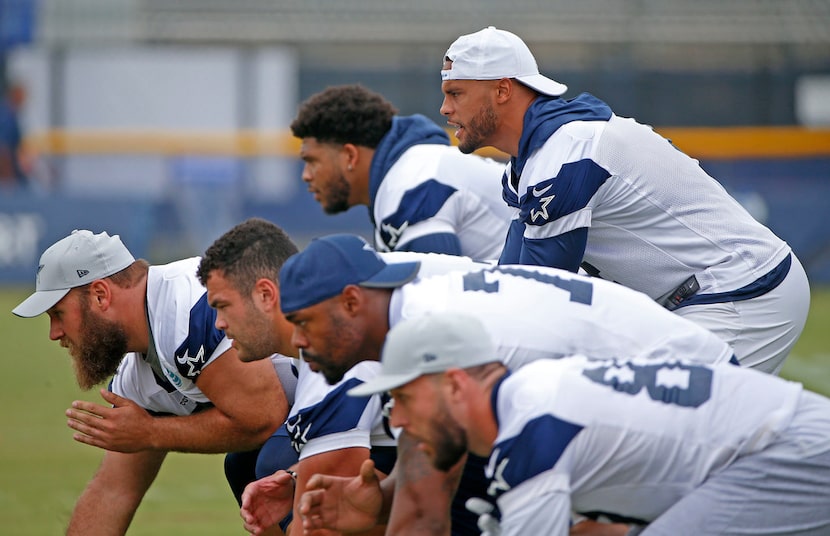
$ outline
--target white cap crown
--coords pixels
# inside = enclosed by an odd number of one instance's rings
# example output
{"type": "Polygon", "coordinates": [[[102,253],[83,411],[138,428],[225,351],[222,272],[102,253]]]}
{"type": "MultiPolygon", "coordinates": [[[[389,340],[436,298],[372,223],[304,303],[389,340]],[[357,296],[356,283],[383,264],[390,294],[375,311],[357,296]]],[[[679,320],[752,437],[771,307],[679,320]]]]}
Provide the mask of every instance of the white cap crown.
{"type": "Polygon", "coordinates": [[[445,53],[445,58],[452,62],[452,67],[441,71],[442,80],[496,80],[504,78],[513,78],[541,93],[552,96],[559,96],[567,91],[567,86],[540,74],[536,60],[526,44],[513,33],[490,26],[475,33],[459,37],[445,53]]]}

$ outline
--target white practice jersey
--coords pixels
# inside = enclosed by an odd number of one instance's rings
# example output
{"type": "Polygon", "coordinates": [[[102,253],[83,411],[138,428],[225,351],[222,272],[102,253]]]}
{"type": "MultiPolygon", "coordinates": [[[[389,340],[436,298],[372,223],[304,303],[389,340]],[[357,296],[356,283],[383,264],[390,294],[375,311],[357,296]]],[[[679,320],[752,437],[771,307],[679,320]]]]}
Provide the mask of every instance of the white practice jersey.
{"type": "Polygon", "coordinates": [[[436,311],[454,311],[475,316],[483,322],[494,340],[500,359],[511,369],[540,358],[556,358],[578,353],[597,359],[632,357],[657,358],[671,356],[707,363],[727,362],[734,356],[731,348],[714,334],[692,322],[662,308],[646,295],[607,281],[578,275],[564,270],[534,266],[502,266],[464,273],[458,272],[419,279],[394,291],[390,308],[390,324],[436,311]]]}
{"type": "Polygon", "coordinates": [[[396,437],[382,413],[383,405],[390,399],[386,394],[360,398],[347,396],[348,390],[377,375],[381,369],[378,361],[364,361],[351,368],[340,382],[334,385],[329,385],[322,374],[313,372],[305,361],[297,359],[298,376],[295,403],[291,410],[285,425],[293,447],[299,454],[299,460],[315,455],[335,450],[357,447],[371,449],[375,447],[396,447],[396,437]]]}
{"type": "Polygon", "coordinates": [[[147,307],[153,348],[147,357],[137,353],[127,353],[111,382],[110,391],[135,402],[149,411],[179,415],[186,415],[211,402],[194,383],[203,369],[230,348],[231,344],[222,331],[215,328],[215,311],[208,305],[206,291],[195,275],[201,258],[193,257],[168,264],[150,267],[147,278],[147,307]]]}
{"type": "Polygon", "coordinates": [[[558,360],[540,360],[516,371],[497,384],[492,398],[499,429],[485,473],[491,480],[488,493],[496,498],[501,512],[502,536],[537,534],[567,536],[571,513],[613,516],[650,523],[680,499],[736,459],[764,450],[790,424],[802,391],[801,386],[758,372],[731,366],[707,366],[671,360],[657,362],[645,360],[599,362],[576,356],[558,360]]]}
{"type": "MultiPolygon", "coordinates": [[[[649,127],[613,114],[608,121],[571,121],[561,126],[527,159],[516,186],[504,180],[504,198],[521,212],[504,250],[516,252],[502,260],[507,264],[534,264],[563,267],[557,237],[580,228],[589,228],[582,261],[590,265],[588,272],[658,298],[671,291],[694,274],[700,286],[699,295],[725,295],[752,284],[769,284],[760,279],[780,265],[791,252],[788,245],[755,219],[691,158],[683,153],[649,127]]],[[[513,172],[509,165],[505,176],[510,177],[513,172]]]]}
{"type": "Polygon", "coordinates": [[[401,155],[383,178],[373,201],[373,216],[375,224],[375,247],[380,251],[404,250],[413,240],[421,240],[419,251],[430,250],[429,235],[456,235],[461,245],[461,254],[477,260],[499,259],[510,220],[514,217],[514,210],[506,206],[501,197],[500,181],[505,165],[494,160],[462,154],[456,147],[434,144],[413,145],[401,155]]]}

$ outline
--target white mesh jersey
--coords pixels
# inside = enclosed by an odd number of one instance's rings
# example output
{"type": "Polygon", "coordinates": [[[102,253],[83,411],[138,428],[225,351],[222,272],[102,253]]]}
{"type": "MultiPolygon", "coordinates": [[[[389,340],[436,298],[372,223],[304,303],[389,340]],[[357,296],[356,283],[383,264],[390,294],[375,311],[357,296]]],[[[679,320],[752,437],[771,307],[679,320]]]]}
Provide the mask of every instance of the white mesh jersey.
{"type": "Polygon", "coordinates": [[[525,534],[567,535],[571,512],[601,514],[649,523],[709,477],[740,457],[761,451],[789,426],[802,391],[801,386],[759,372],[730,366],[707,366],[671,360],[657,362],[645,360],[596,362],[577,356],[559,360],[539,360],[507,376],[495,389],[493,407],[499,428],[486,471],[490,482],[488,493],[497,498],[501,513],[502,536],[525,534]]]}
{"type": "Polygon", "coordinates": [[[430,251],[429,236],[445,234],[457,235],[461,247],[461,254],[477,260],[499,259],[509,223],[515,211],[506,206],[501,196],[500,181],[505,165],[490,159],[462,154],[456,147],[433,144],[413,145],[405,151],[384,176],[373,202],[373,220],[375,224],[375,246],[380,251],[407,249],[407,244],[420,239],[419,251],[430,251]]]}
{"type": "Polygon", "coordinates": [[[299,459],[335,450],[357,447],[371,448],[376,447],[396,447],[396,435],[381,411],[384,405],[389,399],[388,395],[374,395],[370,397],[351,397],[346,394],[348,390],[377,375],[381,369],[378,361],[364,361],[351,368],[340,382],[334,385],[329,385],[322,374],[313,372],[305,361],[296,358],[295,365],[298,369],[298,378],[295,401],[285,425],[293,447],[300,454],[299,459]]]}
{"type": "Polygon", "coordinates": [[[196,257],[150,267],[147,278],[147,306],[153,349],[146,357],[136,353],[126,354],[110,384],[111,391],[135,402],[146,409],[154,412],[186,415],[211,402],[194,383],[203,369],[230,348],[231,344],[222,331],[215,328],[215,310],[208,306],[206,291],[195,275],[201,258],[196,257]]]}
{"type": "Polygon", "coordinates": [[[642,356],[656,358],[669,355],[707,363],[729,362],[733,355],[731,348],[714,334],[692,322],[664,309],[646,295],[614,283],[548,267],[503,265],[482,270],[450,273],[416,280],[394,291],[390,308],[390,324],[435,311],[454,311],[475,316],[482,321],[493,338],[500,358],[511,369],[540,358],[556,358],[577,353],[600,359],[642,356]]]}
{"type": "MultiPolygon", "coordinates": [[[[673,290],[694,274],[700,285],[699,294],[727,293],[751,284],[777,267],[790,253],[789,246],[756,220],[691,158],[680,151],[650,128],[633,120],[612,115],[608,121],[572,121],[561,126],[526,160],[516,188],[507,180],[503,181],[505,199],[520,210],[518,234],[511,231],[505,249],[521,255],[522,259],[506,257],[503,262],[555,266],[564,266],[551,258],[558,255],[556,248],[546,248],[546,243],[565,233],[588,227],[587,242],[582,260],[593,267],[603,279],[612,280],[656,298],[673,290]]],[[[506,178],[513,172],[508,163],[506,178]]]]}

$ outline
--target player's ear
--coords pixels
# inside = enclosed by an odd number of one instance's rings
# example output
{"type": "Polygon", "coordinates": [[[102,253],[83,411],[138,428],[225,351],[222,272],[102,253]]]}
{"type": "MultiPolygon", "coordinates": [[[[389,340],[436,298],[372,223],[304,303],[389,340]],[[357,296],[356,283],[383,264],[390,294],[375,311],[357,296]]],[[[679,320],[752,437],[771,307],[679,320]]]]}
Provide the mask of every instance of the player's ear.
{"type": "Polygon", "coordinates": [[[444,372],[444,385],[450,401],[454,403],[464,399],[465,388],[465,381],[469,378],[462,369],[452,368],[444,372]]]}
{"type": "Polygon", "coordinates": [[[277,286],[273,281],[267,278],[261,278],[256,281],[254,288],[254,297],[257,302],[261,304],[266,311],[270,311],[274,308],[279,308],[279,298],[277,286]]]}
{"type": "Polygon", "coordinates": [[[497,103],[502,104],[508,101],[512,95],[514,90],[514,81],[508,78],[504,78],[493,82],[497,103]]]}
{"type": "Polygon", "coordinates": [[[109,284],[106,280],[100,279],[90,283],[88,290],[92,305],[97,307],[103,311],[107,310],[109,308],[111,301],[111,289],[109,284]]]}
{"type": "Polygon", "coordinates": [[[360,287],[356,285],[347,285],[341,293],[339,297],[339,301],[343,309],[350,315],[356,315],[361,309],[365,299],[365,297],[360,287]]]}
{"type": "Polygon", "coordinates": [[[357,167],[360,156],[360,152],[357,146],[351,143],[345,143],[342,147],[342,151],[345,159],[346,169],[351,170],[357,167]]]}

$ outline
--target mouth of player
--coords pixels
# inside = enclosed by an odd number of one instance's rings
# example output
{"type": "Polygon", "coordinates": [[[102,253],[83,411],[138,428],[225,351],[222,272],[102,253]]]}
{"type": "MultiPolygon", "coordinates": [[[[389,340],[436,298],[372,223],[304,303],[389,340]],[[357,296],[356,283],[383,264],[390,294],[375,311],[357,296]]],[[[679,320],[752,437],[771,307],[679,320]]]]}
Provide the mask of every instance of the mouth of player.
{"type": "Polygon", "coordinates": [[[449,127],[454,129],[454,134],[456,138],[460,138],[461,134],[464,129],[464,128],[461,124],[447,121],[447,123],[449,127]]]}

